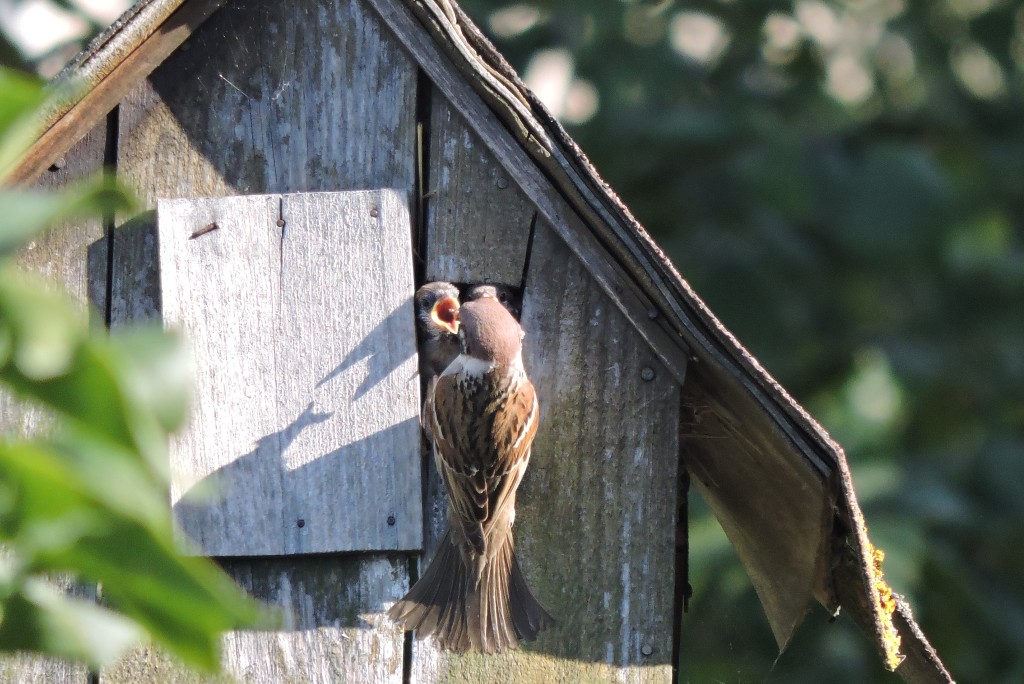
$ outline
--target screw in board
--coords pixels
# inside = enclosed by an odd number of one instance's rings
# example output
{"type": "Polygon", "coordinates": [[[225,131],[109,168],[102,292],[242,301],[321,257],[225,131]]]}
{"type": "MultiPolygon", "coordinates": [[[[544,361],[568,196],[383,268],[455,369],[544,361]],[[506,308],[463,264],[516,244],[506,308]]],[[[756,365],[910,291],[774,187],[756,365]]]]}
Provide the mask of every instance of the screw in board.
{"type": "Polygon", "coordinates": [[[305,526],[305,520],[300,518],[296,521],[297,527],[302,528],[305,526]]]}
{"type": "Polygon", "coordinates": [[[394,513],[388,515],[387,520],[387,525],[390,526],[394,526],[396,523],[396,517],[394,513]]]}
{"type": "Polygon", "coordinates": [[[641,369],[641,373],[640,373],[642,380],[647,381],[652,381],[655,377],[655,372],[653,368],[646,366],[641,369]]]}

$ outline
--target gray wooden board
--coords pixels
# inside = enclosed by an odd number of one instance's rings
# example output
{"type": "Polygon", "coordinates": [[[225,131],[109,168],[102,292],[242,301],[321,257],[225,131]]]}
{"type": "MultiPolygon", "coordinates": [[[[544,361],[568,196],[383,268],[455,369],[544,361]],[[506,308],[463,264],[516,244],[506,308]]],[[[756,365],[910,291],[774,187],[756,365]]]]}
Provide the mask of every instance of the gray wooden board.
{"type": "MultiPolygon", "coordinates": [[[[31,241],[18,257],[17,263],[20,268],[56,282],[85,308],[91,304],[87,316],[102,316],[105,308],[106,258],[107,243],[103,223],[99,217],[90,217],[66,223],[31,241]]],[[[100,173],[103,166],[107,127],[105,120],[62,155],[59,165],[44,173],[34,185],[38,190],[57,191],[100,173]]],[[[43,682],[85,684],[89,672],[83,664],[25,654],[0,656],[0,681],[23,682],[43,682]]],[[[50,424],[50,414],[37,406],[18,400],[6,391],[0,391],[0,425],[4,433],[30,435],[45,431],[50,424]]],[[[53,581],[63,591],[77,596],[91,599],[95,597],[95,588],[70,581],[68,577],[58,577],[53,581]]]]}
{"type": "Polygon", "coordinates": [[[225,569],[248,592],[282,611],[285,623],[280,631],[242,630],[226,633],[222,638],[222,675],[209,678],[185,669],[182,664],[156,648],[141,649],[101,673],[101,682],[112,684],[163,682],[354,682],[370,684],[398,684],[402,682],[403,644],[402,632],[383,615],[384,609],[408,590],[404,560],[374,555],[361,558],[330,556],[265,560],[231,559],[224,562],[225,569]]]}
{"type": "Polygon", "coordinates": [[[464,283],[493,282],[518,286],[521,281],[529,231],[535,208],[457,111],[436,88],[431,88],[431,111],[429,137],[429,157],[426,214],[428,237],[425,281],[444,280],[464,283]]]}
{"type": "Polygon", "coordinates": [[[535,642],[500,656],[454,655],[438,651],[429,639],[413,645],[412,682],[481,681],[551,682],[558,681],[670,682],[673,633],[674,550],[677,490],[679,388],[673,377],[560,238],[544,223],[538,226],[524,299],[525,363],[539,395],[541,419],[530,465],[520,490],[516,524],[517,551],[530,587],[558,622],[535,642]]]}
{"type": "Polygon", "coordinates": [[[653,303],[574,210],[522,147],[520,143],[495,115],[444,53],[438,44],[401,0],[367,0],[402,40],[440,92],[465,119],[466,123],[486,144],[497,163],[534,204],[539,213],[571,248],[572,252],[586,264],[587,271],[634,326],[680,383],[684,381],[688,352],[682,339],[660,317],[650,318],[648,313],[654,309],[653,303]]]}
{"type": "MultiPolygon", "coordinates": [[[[227,4],[193,32],[188,41],[121,102],[117,162],[118,176],[134,190],[144,208],[155,209],[158,198],[214,197],[243,194],[398,188],[412,196],[415,187],[417,67],[377,16],[356,0],[312,0],[302,3],[250,0],[227,4]]],[[[302,662],[296,654],[317,650],[347,659],[356,674],[365,658],[402,649],[403,635],[395,630],[358,622],[368,650],[348,649],[350,632],[333,630],[330,611],[315,627],[266,633],[263,639],[240,639],[234,647],[238,660],[265,661],[270,642],[276,658],[290,658],[286,681],[359,681],[353,678],[322,676],[320,661],[302,662]]],[[[112,315],[115,323],[158,317],[161,311],[155,216],[141,215],[116,227],[113,240],[112,315]]],[[[333,582],[323,586],[318,602],[359,615],[366,610],[352,605],[351,582],[333,580],[327,568],[336,563],[354,578],[375,572],[377,555],[337,557],[226,560],[227,565],[246,562],[254,579],[301,585],[320,575],[333,582]]],[[[123,661],[108,682],[194,681],[197,677],[177,662],[164,662],[157,676],[147,655],[139,652],[123,661]]],[[[375,612],[409,588],[405,554],[387,554],[390,570],[378,583],[368,583],[361,601],[375,612]]]]}
{"type": "MultiPolygon", "coordinates": [[[[123,100],[119,111],[118,174],[147,208],[154,209],[158,198],[209,197],[256,193],[326,191],[390,187],[414,191],[416,160],[415,109],[417,68],[376,15],[356,0],[314,0],[297,4],[266,0],[229,3],[193,32],[186,42],[123,100]]],[[[160,307],[155,258],[155,220],[136,216],[114,231],[113,309],[115,323],[158,317],[160,307]]]]}
{"type": "Polygon", "coordinates": [[[814,471],[778,454],[779,442],[773,438],[773,426],[767,414],[741,414],[744,398],[742,388],[723,377],[721,371],[710,364],[695,364],[689,371],[689,381],[682,397],[690,417],[683,426],[683,455],[694,486],[708,504],[736,550],[758,594],[780,649],[785,647],[806,614],[818,574],[831,571],[823,565],[828,557],[826,546],[836,508],[814,471]]]}
{"type": "Polygon", "coordinates": [[[182,329],[196,352],[197,386],[192,422],[171,443],[172,500],[179,525],[210,556],[240,556],[420,548],[422,532],[418,410],[409,216],[404,193],[385,191],[252,196],[202,200],[160,201],[158,213],[163,312],[166,326],[182,329]],[[195,231],[214,225],[219,228],[193,238],[195,231]]]}
{"type": "Polygon", "coordinates": [[[293,4],[272,0],[249,0],[227,4],[208,20],[131,95],[122,109],[119,166],[148,205],[157,197],[196,196],[399,187],[412,191],[415,173],[415,132],[416,66],[373,12],[356,0],[312,0],[293,4]]]}

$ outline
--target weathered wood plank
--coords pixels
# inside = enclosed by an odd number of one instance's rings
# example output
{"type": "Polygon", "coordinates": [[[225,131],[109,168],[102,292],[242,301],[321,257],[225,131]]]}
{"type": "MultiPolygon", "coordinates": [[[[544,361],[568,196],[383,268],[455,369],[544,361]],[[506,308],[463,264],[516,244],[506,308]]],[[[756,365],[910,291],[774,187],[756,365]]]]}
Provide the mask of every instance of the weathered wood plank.
{"type": "Polygon", "coordinates": [[[541,402],[541,421],[529,469],[521,485],[516,525],[517,551],[530,586],[558,623],[520,651],[494,656],[459,656],[436,652],[430,640],[414,644],[413,680],[421,682],[470,681],[514,681],[518,682],[599,681],[670,682],[672,663],[679,389],[673,377],[587,273],[586,269],[548,225],[538,225],[524,299],[525,361],[541,402]]]}
{"type": "MultiPolygon", "coordinates": [[[[107,244],[103,222],[100,217],[88,217],[57,226],[51,232],[32,241],[17,259],[18,266],[55,282],[85,307],[90,306],[90,315],[97,315],[101,325],[105,308],[107,244]]],[[[104,120],[66,152],[55,166],[38,179],[34,186],[39,189],[57,191],[102,171],[104,159],[107,128],[104,120]]],[[[23,682],[43,681],[58,684],[85,684],[89,672],[84,665],[51,658],[19,655],[0,657],[0,681],[23,682]]],[[[37,434],[49,425],[49,414],[38,407],[16,399],[5,390],[0,395],[0,426],[3,432],[24,435],[37,434]]],[[[65,576],[52,580],[62,590],[82,597],[95,598],[94,587],[72,583],[65,576]]]]}
{"type": "MultiPolygon", "coordinates": [[[[43,277],[57,284],[81,304],[93,321],[102,324],[106,306],[107,243],[102,217],[93,216],[66,222],[31,241],[18,255],[17,264],[23,270],[43,277]]],[[[106,143],[106,122],[103,122],[65,153],[56,165],[38,180],[34,188],[57,191],[102,172],[106,143]]],[[[21,434],[30,434],[39,430],[46,421],[44,411],[16,399],[6,392],[0,392],[0,423],[5,431],[14,430],[21,434]]]]}
{"type": "Polygon", "coordinates": [[[411,231],[406,196],[393,190],[161,201],[158,212],[163,314],[167,326],[183,329],[195,349],[197,386],[192,425],[171,440],[172,500],[180,527],[209,556],[248,556],[419,548],[422,540],[418,387],[416,377],[412,260],[408,242],[411,231]]]}
{"type": "Polygon", "coordinates": [[[436,89],[432,87],[426,203],[427,240],[426,281],[443,280],[462,283],[495,282],[518,287],[521,282],[530,226],[536,210],[463,118],[436,89]]]}
{"type": "MultiPolygon", "coordinates": [[[[521,191],[501,168],[476,133],[467,126],[465,120],[437,90],[432,87],[428,140],[428,182],[425,217],[426,243],[425,281],[441,280],[459,283],[493,282],[519,287],[522,280],[530,226],[536,210],[521,191]]],[[[426,472],[428,505],[426,510],[425,553],[430,557],[447,526],[447,511],[440,479],[431,461],[426,472]]]]}
{"type": "Polygon", "coordinates": [[[22,159],[5,180],[13,184],[29,183],[44,173],[46,168],[89,129],[104,126],[100,122],[117,104],[134,82],[145,77],[157,66],[200,24],[221,5],[223,0],[193,0],[186,2],[150,2],[124,31],[117,32],[100,50],[90,63],[75,74],[84,80],[85,88],[79,100],[62,112],[40,136],[29,154],[22,159]],[[144,36],[137,35],[132,29],[156,26],[156,30],[144,36]]]}
{"type": "MultiPolygon", "coordinates": [[[[741,559],[764,608],[779,647],[784,648],[808,611],[818,574],[829,572],[830,550],[826,548],[836,506],[813,471],[778,454],[779,442],[772,439],[775,428],[766,414],[748,415],[742,422],[737,418],[743,389],[721,377],[721,371],[708,364],[694,364],[683,397],[687,418],[682,434],[683,454],[694,485],[716,516],[741,559]]],[[[822,597],[826,605],[835,601],[822,597]]]]}
{"type": "Polygon", "coordinates": [[[268,0],[256,0],[227,5],[207,21],[126,100],[122,109],[119,169],[150,207],[156,198],[396,187],[412,191],[415,173],[415,66],[375,15],[355,0],[318,0],[295,5],[268,0]]]}
{"type": "MultiPolygon", "coordinates": [[[[413,196],[416,172],[416,66],[375,14],[355,0],[321,0],[299,3],[252,0],[225,6],[195,31],[185,44],[121,102],[118,157],[119,173],[150,210],[155,208],[157,198],[225,196],[235,194],[396,188],[413,196]]],[[[161,307],[155,254],[157,246],[155,217],[143,217],[114,230],[113,309],[116,321],[158,315],[161,307]]],[[[280,559],[251,559],[252,576],[275,577],[294,586],[335,572],[359,576],[371,572],[377,557],[359,555],[280,559]]],[[[348,642],[331,628],[320,628],[268,634],[282,653],[297,652],[300,641],[311,652],[337,654],[348,642]]],[[[365,614],[377,613],[409,588],[405,556],[387,556],[393,564],[388,587],[367,586],[365,614]]],[[[147,676],[147,660],[141,656],[123,662],[112,682],[186,681],[190,675],[179,665],[165,667],[158,678],[147,676]]],[[[359,622],[355,629],[372,644],[360,657],[378,662],[376,652],[401,652],[403,634],[359,622]]],[[[349,681],[343,677],[332,677],[327,659],[312,655],[305,663],[291,656],[288,681],[349,681]]],[[[267,648],[239,634],[239,658],[262,659],[267,648]]],[[[323,601],[344,607],[345,583],[324,587],[323,601]]]]}
{"type": "Polygon", "coordinates": [[[209,678],[190,671],[163,652],[154,648],[140,650],[103,673],[100,682],[115,684],[142,682],[355,682],[371,684],[397,684],[402,682],[403,644],[402,634],[381,612],[408,589],[404,560],[371,555],[357,565],[339,557],[294,558],[271,560],[233,559],[224,562],[225,568],[246,591],[284,612],[284,628],[279,631],[250,631],[229,633],[222,638],[223,675],[209,678]]]}
{"type": "Polygon", "coordinates": [[[401,0],[366,0],[385,19],[439,90],[465,119],[470,129],[486,141],[490,152],[513,184],[519,187],[535,204],[541,218],[545,219],[585,265],[589,273],[647,342],[679,383],[683,383],[689,353],[683,340],[659,317],[648,317],[654,305],[563,197],[551,184],[542,171],[498,118],[493,114],[435,41],[401,0]]]}

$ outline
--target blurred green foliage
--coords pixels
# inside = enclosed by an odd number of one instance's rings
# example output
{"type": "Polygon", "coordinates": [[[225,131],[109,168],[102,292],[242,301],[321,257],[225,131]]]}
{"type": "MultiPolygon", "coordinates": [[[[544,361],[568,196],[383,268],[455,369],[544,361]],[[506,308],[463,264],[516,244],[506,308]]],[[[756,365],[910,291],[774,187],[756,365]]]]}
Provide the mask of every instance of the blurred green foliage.
{"type": "MultiPolygon", "coordinates": [[[[873,541],[887,552],[886,575],[896,590],[908,596],[923,628],[958,680],[981,682],[1024,682],[1024,414],[1024,9],[1007,0],[861,0],[537,1],[463,0],[462,4],[536,90],[544,92],[588,155],[722,320],[782,383],[845,445],[873,541]]],[[[779,658],[749,582],[716,523],[696,501],[691,531],[693,602],[684,620],[680,681],[869,682],[887,679],[866,639],[844,619],[829,625],[823,610],[814,610],[786,653],[779,658]]],[[[7,611],[42,601],[29,581],[7,611]]],[[[0,35],[0,62],[25,64],[0,35]]],[[[11,369],[15,343],[2,337],[0,347],[11,369]]],[[[0,125],[15,97],[3,86],[0,125]]],[[[47,453],[60,464],[67,444],[55,442],[47,453]]],[[[127,374],[121,380],[141,392],[143,375],[127,374]]],[[[67,499],[87,507],[89,489],[67,499]]],[[[27,367],[55,363],[45,354],[27,367]]],[[[173,401],[161,421],[172,424],[173,401]]]]}
{"type": "MultiPolygon", "coordinates": [[[[45,411],[48,418],[35,435],[3,435],[0,448],[0,651],[26,650],[74,659],[99,668],[147,637],[192,665],[213,671],[218,667],[219,632],[236,626],[255,625],[262,619],[261,610],[208,560],[178,554],[167,497],[167,434],[185,421],[192,366],[180,340],[157,329],[90,330],[84,310],[52,285],[19,271],[12,262],[20,248],[61,219],[131,208],[129,196],[111,181],[99,179],[56,193],[0,189],[0,386],[45,411]],[[101,586],[103,605],[60,592],[46,580],[58,575],[101,586]]],[[[36,108],[43,102],[42,85],[0,68],[0,150],[21,149],[36,108]]]]}
{"type": "MultiPolygon", "coordinates": [[[[757,357],[845,446],[873,541],[887,552],[887,578],[910,601],[924,630],[958,680],[979,682],[1024,682],[1024,261],[1024,8],[1000,0],[694,1],[559,0],[512,2],[465,0],[462,4],[555,113],[712,309],[757,357]]],[[[683,626],[680,681],[862,682],[887,680],[871,647],[846,619],[827,625],[825,611],[814,609],[789,650],[779,658],[751,587],[723,535],[705,511],[695,511],[691,545],[694,598],[683,626]]]]}

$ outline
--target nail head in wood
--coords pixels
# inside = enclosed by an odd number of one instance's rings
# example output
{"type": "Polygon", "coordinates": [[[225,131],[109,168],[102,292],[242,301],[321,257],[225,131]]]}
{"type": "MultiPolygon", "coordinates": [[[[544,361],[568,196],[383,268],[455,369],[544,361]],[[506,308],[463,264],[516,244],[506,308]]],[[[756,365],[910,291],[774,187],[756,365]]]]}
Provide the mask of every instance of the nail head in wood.
{"type": "Polygon", "coordinates": [[[375,207],[371,209],[370,213],[371,217],[377,218],[379,214],[379,211],[377,207],[375,207]]]}
{"type": "Polygon", "coordinates": [[[303,528],[305,525],[305,520],[300,518],[301,519],[298,519],[296,523],[298,528],[303,528]]]}
{"type": "Polygon", "coordinates": [[[509,184],[507,179],[503,178],[498,178],[496,184],[498,188],[503,190],[507,188],[509,184]]]}
{"type": "Polygon", "coordinates": [[[653,647],[649,644],[644,644],[641,648],[641,654],[644,656],[651,656],[653,653],[653,647]]]}
{"type": "Polygon", "coordinates": [[[394,526],[396,523],[396,518],[395,514],[390,514],[387,518],[387,525],[390,526],[394,526]]]}
{"type": "Polygon", "coordinates": [[[653,368],[648,366],[644,366],[641,371],[641,376],[642,380],[647,381],[651,381],[657,376],[653,368]]]}

